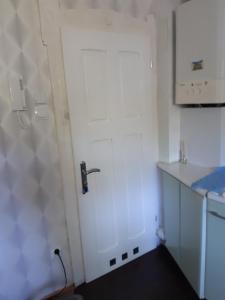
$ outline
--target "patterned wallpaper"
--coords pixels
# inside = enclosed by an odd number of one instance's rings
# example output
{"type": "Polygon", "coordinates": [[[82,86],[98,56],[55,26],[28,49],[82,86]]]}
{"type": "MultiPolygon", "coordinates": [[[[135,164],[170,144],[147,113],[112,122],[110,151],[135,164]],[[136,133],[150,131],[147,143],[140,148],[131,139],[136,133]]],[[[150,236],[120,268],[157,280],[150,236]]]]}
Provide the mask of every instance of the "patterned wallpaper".
{"type": "MultiPolygon", "coordinates": [[[[68,274],[69,282],[72,282],[72,274],[68,242],[61,180],[59,168],[59,161],[53,112],[52,108],[51,89],[49,77],[46,50],[41,44],[38,9],[36,0],[0,0],[0,300],[12,300],[39,299],[45,294],[63,285],[63,274],[58,261],[52,254],[52,249],[59,246],[62,251],[68,274]],[[8,78],[10,74],[18,74],[23,76],[26,92],[26,100],[32,111],[36,102],[46,100],[49,104],[49,120],[32,119],[31,126],[25,130],[20,127],[16,115],[11,109],[8,78]]],[[[128,13],[137,17],[145,17],[150,11],[151,0],[59,0],[61,7],[71,9],[79,7],[106,8],[128,13]]]]}
{"type": "Polygon", "coordinates": [[[0,300],[11,300],[40,299],[43,293],[48,293],[64,284],[63,272],[57,259],[50,253],[56,246],[62,249],[63,257],[66,263],[69,279],[72,280],[63,200],[62,189],[59,167],[59,162],[53,113],[51,107],[51,95],[46,50],[40,42],[38,12],[36,2],[32,0],[0,0],[0,7],[0,300]],[[9,91],[8,76],[13,73],[23,75],[26,91],[26,102],[32,109],[36,101],[48,100],[50,107],[50,115],[49,120],[33,120],[28,129],[22,129],[19,125],[16,115],[11,109],[9,91]]]}

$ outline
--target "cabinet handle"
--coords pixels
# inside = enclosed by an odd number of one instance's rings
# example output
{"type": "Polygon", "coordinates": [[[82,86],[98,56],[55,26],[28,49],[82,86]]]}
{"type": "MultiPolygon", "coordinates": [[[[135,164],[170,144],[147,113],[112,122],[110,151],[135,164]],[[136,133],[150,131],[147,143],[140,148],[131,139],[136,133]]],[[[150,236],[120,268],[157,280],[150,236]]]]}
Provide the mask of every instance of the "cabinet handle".
{"type": "Polygon", "coordinates": [[[214,216],[223,220],[225,220],[225,217],[223,216],[222,216],[216,212],[214,211],[208,211],[210,214],[214,216]]]}

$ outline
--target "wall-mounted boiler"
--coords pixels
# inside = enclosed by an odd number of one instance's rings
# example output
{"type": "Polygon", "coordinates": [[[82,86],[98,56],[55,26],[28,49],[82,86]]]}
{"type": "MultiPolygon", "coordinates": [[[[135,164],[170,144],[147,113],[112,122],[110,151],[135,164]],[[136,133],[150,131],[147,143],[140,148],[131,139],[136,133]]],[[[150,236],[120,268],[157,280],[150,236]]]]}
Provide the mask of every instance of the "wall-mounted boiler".
{"type": "Polygon", "coordinates": [[[191,0],[180,5],[176,12],[176,100],[176,104],[221,104],[225,103],[225,0],[191,0]]]}

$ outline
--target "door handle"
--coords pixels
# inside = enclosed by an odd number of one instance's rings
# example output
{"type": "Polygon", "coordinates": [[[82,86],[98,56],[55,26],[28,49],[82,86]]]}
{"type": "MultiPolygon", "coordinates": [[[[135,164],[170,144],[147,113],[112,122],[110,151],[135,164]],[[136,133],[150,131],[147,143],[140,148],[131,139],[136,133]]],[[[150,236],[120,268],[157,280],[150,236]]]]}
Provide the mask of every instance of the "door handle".
{"type": "Polygon", "coordinates": [[[88,182],[87,175],[98,172],[101,172],[101,170],[97,168],[95,168],[87,170],[86,168],[86,164],[83,160],[80,164],[81,175],[82,187],[82,193],[85,194],[88,192],[88,182]]]}
{"type": "Polygon", "coordinates": [[[221,215],[214,211],[208,211],[209,213],[215,217],[219,218],[223,220],[225,220],[225,217],[221,215]]]}
{"type": "Polygon", "coordinates": [[[100,169],[96,168],[92,168],[94,169],[90,169],[86,171],[87,176],[88,175],[92,173],[100,172],[100,169]]]}

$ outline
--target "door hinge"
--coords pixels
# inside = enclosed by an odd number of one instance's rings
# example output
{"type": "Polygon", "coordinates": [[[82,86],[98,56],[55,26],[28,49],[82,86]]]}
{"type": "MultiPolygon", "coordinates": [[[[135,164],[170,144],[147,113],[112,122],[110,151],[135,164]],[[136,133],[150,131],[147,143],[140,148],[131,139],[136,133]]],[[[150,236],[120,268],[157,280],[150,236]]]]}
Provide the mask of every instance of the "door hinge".
{"type": "Polygon", "coordinates": [[[45,42],[42,38],[42,44],[45,48],[46,47],[48,46],[46,40],[45,42]]]}

